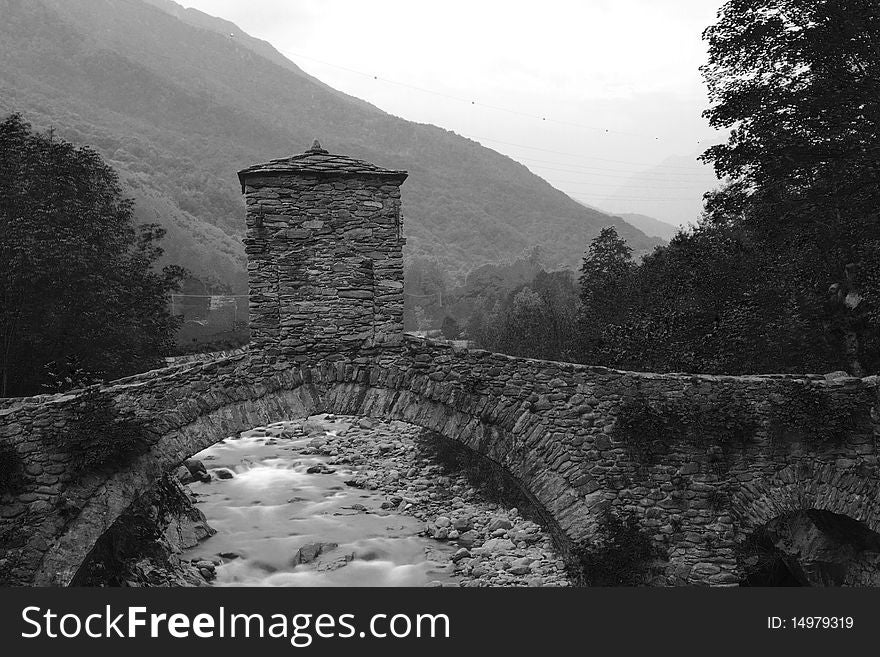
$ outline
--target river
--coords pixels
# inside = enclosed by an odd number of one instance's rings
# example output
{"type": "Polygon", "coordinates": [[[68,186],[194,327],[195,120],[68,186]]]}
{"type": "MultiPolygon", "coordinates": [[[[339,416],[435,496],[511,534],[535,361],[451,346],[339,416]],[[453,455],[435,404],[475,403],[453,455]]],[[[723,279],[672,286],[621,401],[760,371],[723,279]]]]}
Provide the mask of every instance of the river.
{"type": "Polygon", "coordinates": [[[316,438],[330,440],[350,426],[344,421],[319,423],[319,430],[303,436],[300,422],[277,422],[222,441],[195,456],[205,464],[212,481],[191,483],[198,506],[218,533],[182,555],[187,559],[221,559],[214,584],[218,586],[398,586],[457,585],[448,557],[457,549],[447,543],[419,535],[426,523],[388,508],[387,496],[381,492],[346,486],[358,472],[349,465],[331,464],[333,457],[310,453],[309,446],[316,438]]]}

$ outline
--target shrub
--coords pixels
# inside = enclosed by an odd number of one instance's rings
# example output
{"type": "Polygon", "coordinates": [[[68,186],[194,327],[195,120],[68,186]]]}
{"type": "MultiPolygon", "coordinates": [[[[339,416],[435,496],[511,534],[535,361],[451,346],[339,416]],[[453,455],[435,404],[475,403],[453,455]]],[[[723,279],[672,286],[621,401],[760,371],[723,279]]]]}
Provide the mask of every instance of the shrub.
{"type": "Polygon", "coordinates": [[[871,406],[869,402],[854,394],[832,397],[827,391],[815,388],[801,382],[788,382],[771,401],[771,416],[769,424],[770,441],[777,442],[802,439],[824,442],[838,443],[844,440],[849,433],[858,428],[861,423],[866,422],[868,410],[871,406]]]}
{"type": "Polygon", "coordinates": [[[80,474],[98,469],[106,465],[123,463],[143,452],[147,446],[148,433],[145,423],[131,412],[119,413],[109,393],[93,388],[81,395],[74,406],[68,411],[67,424],[59,436],[63,447],[71,457],[71,467],[74,474],[80,474]]]}
{"type": "Polygon", "coordinates": [[[614,439],[623,443],[624,447],[633,459],[643,466],[656,462],[656,457],[667,452],[669,443],[676,439],[676,423],[670,409],[665,406],[651,405],[643,397],[633,397],[624,401],[619,413],[611,434],[614,439]]]}
{"type": "Polygon", "coordinates": [[[683,443],[704,447],[712,451],[710,462],[715,471],[724,471],[729,463],[725,457],[734,446],[744,444],[753,436],[758,424],[744,403],[733,399],[723,401],[717,400],[680,399],[653,401],[638,392],[624,400],[612,431],[612,437],[621,442],[633,458],[641,465],[649,465],[656,462],[658,456],[667,453],[674,443],[683,443]]]}
{"type": "Polygon", "coordinates": [[[2,445],[0,448],[0,494],[16,492],[20,486],[22,474],[21,469],[22,464],[20,458],[11,445],[2,445]]]}
{"type": "Polygon", "coordinates": [[[728,493],[722,490],[714,489],[708,493],[707,498],[710,509],[717,512],[725,510],[729,503],[729,497],[728,493]]]}
{"type": "Polygon", "coordinates": [[[653,562],[665,556],[659,549],[654,546],[646,534],[640,528],[634,515],[630,513],[621,515],[614,511],[606,511],[599,520],[597,531],[590,542],[577,545],[573,551],[574,561],[579,571],[574,574],[581,584],[589,586],[636,586],[644,584],[653,571],[653,562]]]}

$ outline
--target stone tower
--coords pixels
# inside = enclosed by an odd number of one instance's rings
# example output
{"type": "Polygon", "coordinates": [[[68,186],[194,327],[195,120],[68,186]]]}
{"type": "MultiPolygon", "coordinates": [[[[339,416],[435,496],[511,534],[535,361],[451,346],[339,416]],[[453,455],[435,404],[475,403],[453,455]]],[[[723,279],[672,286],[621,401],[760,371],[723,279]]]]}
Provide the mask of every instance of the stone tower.
{"type": "Polygon", "coordinates": [[[249,167],[238,173],[247,206],[247,237],[245,241],[248,263],[251,348],[271,357],[285,357],[300,361],[358,355],[367,356],[403,341],[403,272],[400,209],[400,186],[408,175],[405,171],[386,169],[345,156],[331,154],[316,141],[312,148],[302,154],[249,167]]]}

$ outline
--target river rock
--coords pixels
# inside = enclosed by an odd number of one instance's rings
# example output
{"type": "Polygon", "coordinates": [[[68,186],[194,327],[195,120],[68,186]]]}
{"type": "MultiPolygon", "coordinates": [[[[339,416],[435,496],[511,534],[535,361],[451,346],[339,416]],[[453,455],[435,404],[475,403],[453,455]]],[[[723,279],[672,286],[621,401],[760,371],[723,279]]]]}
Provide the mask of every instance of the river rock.
{"type": "Polygon", "coordinates": [[[207,471],[204,465],[200,460],[194,459],[188,459],[184,462],[184,466],[188,469],[193,481],[198,481],[207,482],[211,480],[211,475],[207,471]]]}
{"type": "Polygon", "coordinates": [[[530,573],[532,560],[528,557],[523,557],[514,560],[511,564],[509,570],[510,573],[516,575],[525,575],[530,573]]]}
{"type": "Polygon", "coordinates": [[[471,552],[466,548],[461,548],[455,552],[451,559],[455,564],[465,558],[471,558],[471,552]]]}
{"type": "Polygon", "coordinates": [[[486,529],[489,533],[491,533],[499,529],[507,530],[512,528],[513,526],[512,522],[506,518],[493,518],[489,523],[486,529]]]}
{"type": "Polygon", "coordinates": [[[299,548],[292,558],[291,563],[294,566],[311,563],[320,555],[325,552],[335,549],[338,545],[334,543],[324,543],[317,542],[306,544],[299,548]]]}
{"type": "Polygon", "coordinates": [[[470,518],[464,517],[459,517],[452,522],[454,529],[460,532],[464,532],[468,531],[472,527],[470,518]]]}
{"type": "Polygon", "coordinates": [[[485,541],[480,549],[486,552],[498,552],[498,553],[510,551],[515,549],[515,545],[510,540],[501,538],[492,538],[485,541]]]}
{"type": "Polygon", "coordinates": [[[182,484],[187,484],[191,483],[196,480],[192,476],[189,470],[186,466],[182,465],[175,470],[174,475],[178,481],[182,484]]]}
{"type": "Polygon", "coordinates": [[[475,530],[470,530],[460,534],[458,540],[457,539],[458,544],[464,547],[470,547],[474,545],[480,537],[475,530]]]}

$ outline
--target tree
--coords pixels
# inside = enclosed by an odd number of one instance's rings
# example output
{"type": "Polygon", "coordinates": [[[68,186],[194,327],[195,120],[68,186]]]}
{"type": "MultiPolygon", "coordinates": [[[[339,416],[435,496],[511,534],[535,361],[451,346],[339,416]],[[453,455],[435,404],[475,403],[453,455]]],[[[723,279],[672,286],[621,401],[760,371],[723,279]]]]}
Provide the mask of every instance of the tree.
{"type": "MultiPolygon", "coordinates": [[[[880,227],[876,210],[880,196],[880,15],[875,0],[822,0],[806,3],[795,0],[731,0],[719,11],[719,21],[703,33],[709,44],[709,62],[703,67],[712,105],[705,113],[714,127],[732,129],[727,143],[711,147],[702,157],[732,184],[707,198],[707,222],[746,232],[752,247],[755,279],[778,292],[779,306],[789,309],[788,320],[803,329],[800,336],[818,348],[827,343],[832,353],[823,359],[829,367],[845,367],[856,375],[880,366],[877,354],[880,244],[880,227]]],[[[779,314],[769,320],[781,322],[779,314]]]]}
{"type": "Polygon", "coordinates": [[[613,225],[602,229],[597,237],[593,239],[584,257],[579,278],[581,303],[578,321],[580,328],[581,358],[589,362],[604,360],[602,353],[607,344],[603,337],[607,326],[619,322],[626,308],[626,294],[635,265],[631,258],[632,249],[619,237],[613,225]]]}
{"type": "Polygon", "coordinates": [[[443,318],[441,328],[441,332],[444,338],[450,340],[457,339],[460,335],[461,329],[456,319],[448,315],[443,318]]]}
{"type": "Polygon", "coordinates": [[[440,320],[443,316],[447,284],[445,274],[436,261],[422,257],[417,257],[405,261],[404,294],[404,330],[424,330],[428,324],[428,320],[440,320]]]}
{"type": "Polygon", "coordinates": [[[614,312],[615,298],[624,286],[634,267],[631,257],[632,250],[623,239],[619,238],[615,228],[611,226],[603,227],[598,236],[593,239],[583,260],[579,280],[581,291],[581,301],[585,312],[614,312]]]}
{"type": "Polygon", "coordinates": [[[711,147],[703,157],[713,162],[718,173],[746,183],[774,198],[801,193],[800,200],[833,206],[840,196],[854,193],[865,181],[876,189],[880,138],[880,14],[875,0],[818,0],[808,3],[797,0],[731,0],[719,11],[719,21],[703,32],[709,46],[709,62],[701,69],[707,82],[711,106],[704,114],[715,128],[734,128],[727,143],[711,147]]]}
{"type": "Polygon", "coordinates": [[[165,232],[155,225],[134,226],[131,201],[123,197],[117,175],[92,149],[80,148],[50,135],[36,134],[20,115],[14,114],[0,123],[0,263],[0,341],[0,396],[42,393],[46,387],[69,387],[98,380],[115,378],[156,366],[172,345],[177,322],[168,311],[168,296],[186,274],[184,269],[172,265],[156,272],[154,264],[162,252],[156,243],[165,232]]]}
{"type": "Polygon", "coordinates": [[[577,315],[579,307],[578,292],[573,272],[569,270],[554,271],[548,272],[540,270],[529,285],[542,300],[545,315],[543,329],[542,353],[540,357],[544,359],[570,361],[576,359],[577,325],[577,315]]]}

